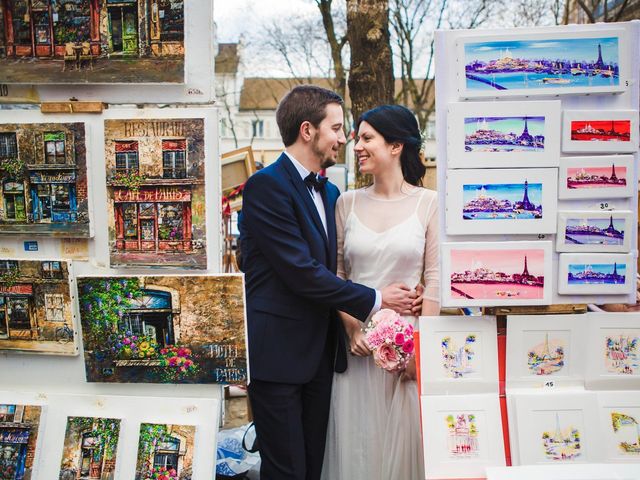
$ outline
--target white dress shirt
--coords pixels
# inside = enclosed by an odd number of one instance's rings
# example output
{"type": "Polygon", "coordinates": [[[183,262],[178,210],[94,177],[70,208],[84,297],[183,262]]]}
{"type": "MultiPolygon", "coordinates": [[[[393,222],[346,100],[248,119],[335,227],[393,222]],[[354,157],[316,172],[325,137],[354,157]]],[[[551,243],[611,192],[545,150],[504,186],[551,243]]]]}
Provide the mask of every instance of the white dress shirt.
{"type": "MultiPolygon", "coordinates": [[[[328,237],[326,213],[323,201],[320,192],[313,189],[308,189],[319,215],[325,231],[328,237]]],[[[291,161],[303,180],[309,175],[310,171],[305,168],[302,164],[293,157],[293,155],[285,150],[284,152],[291,161]]],[[[374,306],[370,314],[371,315],[380,310],[382,301],[382,295],[379,290],[375,290],[376,296],[374,306]]]]}

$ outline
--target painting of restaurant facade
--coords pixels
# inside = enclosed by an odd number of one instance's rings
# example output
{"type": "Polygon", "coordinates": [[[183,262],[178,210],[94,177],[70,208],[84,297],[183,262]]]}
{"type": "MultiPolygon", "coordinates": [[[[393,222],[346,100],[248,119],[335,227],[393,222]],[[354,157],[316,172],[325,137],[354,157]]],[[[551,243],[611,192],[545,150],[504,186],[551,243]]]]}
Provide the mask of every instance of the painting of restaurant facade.
{"type": "Polygon", "coordinates": [[[68,417],[64,440],[63,453],[59,476],[60,480],[73,479],[102,480],[113,480],[116,466],[116,457],[121,423],[120,419],[88,417],[68,417]]]}
{"type": "Polygon", "coordinates": [[[19,80],[10,75],[22,75],[21,83],[75,83],[96,82],[100,83],[159,82],[182,83],[184,78],[184,0],[0,0],[0,62],[15,66],[13,73],[1,68],[0,82],[14,82],[19,80]]]}
{"type": "Polygon", "coordinates": [[[140,432],[136,468],[135,480],[144,480],[165,478],[169,480],[191,478],[195,431],[195,426],[157,424],[143,423],[140,427],[140,432]]]}
{"type": "Polygon", "coordinates": [[[7,404],[0,404],[0,480],[30,480],[32,476],[41,411],[41,406],[7,404]]]}
{"type": "Polygon", "coordinates": [[[159,119],[155,120],[105,120],[105,148],[109,205],[109,228],[111,266],[166,266],[201,269],[207,269],[206,247],[204,165],[204,119],[159,119]]]}
{"type": "Polygon", "coordinates": [[[72,355],[77,354],[69,282],[69,265],[63,261],[34,261],[0,260],[0,351],[6,350],[45,354],[72,355]]]}
{"type": "Polygon", "coordinates": [[[21,234],[66,237],[90,237],[90,230],[86,162],[85,129],[83,123],[37,124],[0,124],[0,234],[21,234]]]}
{"type": "Polygon", "coordinates": [[[181,276],[93,277],[78,278],[79,301],[83,332],[87,381],[91,382],[150,383],[244,383],[247,379],[247,360],[245,342],[245,326],[243,280],[241,275],[196,276],[185,275],[181,276]]]}

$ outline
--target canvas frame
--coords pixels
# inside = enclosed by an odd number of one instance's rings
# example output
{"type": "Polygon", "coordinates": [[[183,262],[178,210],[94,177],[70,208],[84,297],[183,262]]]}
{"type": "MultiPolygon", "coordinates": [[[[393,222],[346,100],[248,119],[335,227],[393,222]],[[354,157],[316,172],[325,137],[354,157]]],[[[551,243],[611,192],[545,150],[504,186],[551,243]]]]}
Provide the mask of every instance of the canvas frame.
{"type": "Polygon", "coordinates": [[[557,192],[557,168],[539,169],[527,168],[529,169],[473,169],[451,170],[447,172],[446,197],[446,234],[451,235],[522,234],[543,234],[556,232],[557,192]],[[464,185],[524,184],[525,179],[531,183],[542,183],[542,219],[498,219],[464,220],[463,215],[464,202],[463,189],[464,185]]]}
{"type": "Polygon", "coordinates": [[[484,476],[484,469],[489,466],[505,466],[505,455],[499,399],[497,394],[475,394],[473,395],[422,395],[421,400],[423,442],[426,479],[463,478],[479,478],[484,476]],[[456,458],[451,456],[446,445],[448,433],[445,419],[447,415],[457,413],[474,414],[478,421],[478,439],[479,451],[478,458],[456,458]]]}
{"type": "Polygon", "coordinates": [[[569,153],[634,153],[638,151],[638,138],[639,134],[638,119],[638,110],[564,110],[562,116],[562,151],[569,153]],[[629,140],[625,142],[607,141],[588,141],[572,140],[571,122],[576,121],[580,121],[599,120],[628,120],[630,123],[630,136],[629,140]]]}
{"type": "Polygon", "coordinates": [[[557,167],[559,163],[560,147],[560,124],[561,106],[559,101],[521,102],[462,102],[449,104],[447,115],[447,168],[470,168],[557,167]],[[469,152],[465,150],[465,131],[464,122],[465,118],[482,116],[499,117],[520,117],[529,116],[544,117],[544,131],[545,141],[544,150],[540,152],[519,151],[515,152],[495,152],[473,151],[469,152]]]}
{"type": "Polygon", "coordinates": [[[478,307],[516,305],[549,305],[551,301],[553,280],[552,275],[552,264],[551,260],[552,250],[552,243],[548,241],[510,241],[506,242],[446,242],[441,244],[441,304],[445,307],[461,307],[474,306],[478,307]],[[512,299],[508,298],[500,299],[481,299],[456,298],[451,295],[451,252],[455,249],[473,251],[496,251],[507,252],[511,250],[529,250],[534,249],[543,251],[543,268],[544,282],[542,298],[538,299],[512,299]]]}
{"type": "Polygon", "coordinates": [[[598,392],[597,395],[600,423],[605,445],[605,461],[609,463],[634,463],[636,468],[640,458],[640,448],[635,452],[621,452],[620,443],[625,437],[629,440],[633,439],[636,445],[640,442],[637,437],[637,425],[618,426],[618,433],[613,428],[612,412],[620,413],[631,416],[636,422],[640,422],[640,392],[636,391],[626,391],[624,392],[598,392]]]}
{"type": "MultiPolygon", "coordinates": [[[[40,331],[43,339],[37,340],[37,344],[47,342],[49,346],[31,349],[10,345],[11,338],[0,339],[0,352],[5,352],[13,354],[41,355],[52,356],[79,356],[80,333],[77,306],[74,298],[75,286],[75,274],[72,260],[29,258],[2,258],[1,261],[14,261],[18,263],[18,271],[24,271],[24,266],[20,267],[21,263],[39,263],[38,270],[42,269],[42,262],[58,262],[66,265],[67,281],[60,285],[64,291],[49,289],[45,289],[48,279],[44,278],[40,272],[41,277],[33,280],[32,283],[25,280],[20,281],[20,275],[13,286],[27,284],[44,287],[37,295],[33,292],[29,295],[32,299],[29,309],[30,321],[33,330],[33,321],[30,316],[35,314],[40,321],[35,328],[40,331]],[[62,304],[64,318],[63,322],[46,318],[47,302],[45,296],[50,295],[65,295],[69,302],[62,304]],[[43,309],[34,307],[41,304],[43,309]],[[68,327],[69,331],[64,328],[68,327]]],[[[52,277],[53,283],[58,278],[52,277]]],[[[57,308],[57,306],[49,306],[49,308],[57,308]]]]}
{"type": "MultiPolygon", "coordinates": [[[[615,373],[608,371],[603,353],[606,353],[606,347],[603,343],[604,336],[608,334],[619,335],[629,331],[640,339],[640,318],[637,313],[589,312],[587,351],[592,353],[587,357],[586,368],[586,385],[588,389],[607,390],[640,390],[640,366],[639,364],[631,374],[625,373],[615,373]]],[[[636,349],[636,366],[639,362],[640,356],[640,344],[636,349]]]]}
{"type": "Polygon", "coordinates": [[[584,391],[574,391],[570,393],[550,392],[541,392],[537,394],[521,394],[513,395],[515,403],[517,430],[513,432],[513,425],[510,425],[510,435],[511,443],[518,442],[519,460],[518,465],[528,465],[553,464],[557,465],[587,463],[598,463],[601,459],[602,452],[598,423],[593,420],[597,418],[597,405],[595,393],[584,391]],[[569,425],[578,429],[580,437],[579,456],[558,460],[546,458],[544,448],[542,436],[544,432],[551,432],[552,437],[557,427],[556,421],[552,418],[555,414],[561,430],[565,432],[569,425]],[[538,413],[546,417],[546,423],[543,423],[538,413]],[[577,417],[580,421],[577,426],[573,424],[577,417]]]}
{"type": "Polygon", "coordinates": [[[498,386],[497,329],[496,318],[492,316],[421,316],[420,321],[420,351],[421,391],[423,395],[436,395],[490,393],[498,393],[498,386]],[[477,373],[466,377],[462,374],[453,376],[447,374],[442,351],[443,334],[452,337],[458,347],[464,347],[459,338],[467,336],[474,333],[476,339],[473,346],[474,355],[479,367],[477,373]]]}
{"type": "Polygon", "coordinates": [[[585,324],[587,320],[587,315],[511,315],[507,316],[506,378],[507,388],[548,388],[579,387],[584,385],[584,368],[585,352],[583,347],[586,340],[585,324]],[[539,337],[550,332],[561,332],[568,341],[564,348],[563,360],[564,364],[559,371],[545,374],[531,373],[532,368],[528,364],[528,353],[531,348],[532,337],[539,337]]]}
{"type": "Polygon", "coordinates": [[[623,253],[631,251],[631,245],[632,229],[635,227],[634,222],[634,213],[628,210],[592,211],[583,210],[579,211],[558,211],[558,222],[556,238],[556,252],[562,252],[623,253]],[[606,220],[611,217],[615,220],[624,220],[624,237],[622,245],[566,244],[565,238],[568,219],[601,219],[606,220]]]}
{"type": "Polygon", "coordinates": [[[588,295],[629,294],[635,289],[636,283],[636,279],[632,274],[635,270],[633,263],[635,259],[633,254],[587,253],[562,253],[559,255],[558,272],[558,294],[565,294],[588,295]],[[597,264],[609,264],[614,263],[625,265],[625,280],[624,284],[611,284],[597,283],[577,285],[575,284],[571,285],[568,281],[569,267],[572,264],[582,264],[586,265],[597,264]]]}
{"type": "Polygon", "coordinates": [[[121,419],[119,440],[116,457],[116,465],[113,478],[135,478],[140,423],[191,425],[196,426],[193,459],[192,480],[205,480],[211,478],[211,472],[215,470],[215,457],[210,453],[215,451],[221,408],[220,399],[191,397],[174,397],[126,395],[69,394],[47,393],[48,409],[46,430],[44,434],[44,444],[51,446],[51,453],[42,457],[41,466],[42,478],[58,478],[60,470],[67,417],[93,417],[121,419]]]}
{"type": "MultiPolygon", "coordinates": [[[[252,146],[247,146],[225,153],[221,155],[221,172],[222,194],[224,196],[230,193],[236,188],[244,184],[252,174],[256,172],[256,164],[254,158],[252,146]]],[[[229,206],[232,212],[242,210],[242,194],[230,201],[229,206]]]]}
{"type": "Polygon", "coordinates": [[[456,71],[458,79],[458,95],[459,99],[529,97],[550,96],[570,94],[603,94],[620,93],[626,90],[630,83],[630,75],[628,33],[624,28],[611,28],[588,31],[578,31],[559,28],[557,32],[534,33],[503,35],[495,35],[473,36],[459,38],[456,42],[456,71]],[[470,44],[496,42],[523,41],[552,41],[556,40],[606,38],[614,37],[618,39],[619,84],[611,86],[583,87],[584,86],[570,87],[524,88],[509,90],[483,90],[475,91],[467,87],[466,80],[466,65],[465,46],[470,44]]]}
{"type": "Polygon", "coordinates": [[[633,196],[634,180],[634,157],[630,155],[611,155],[609,156],[583,156],[561,157],[560,164],[558,182],[558,195],[559,199],[596,199],[625,198],[633,196]],[[584,188],[569,189],[567,185],[568,173],[569,168],[591,167],[602,168],[611,168],[612,165],[626,168],[626,185],[618,187],[584,188]]]}

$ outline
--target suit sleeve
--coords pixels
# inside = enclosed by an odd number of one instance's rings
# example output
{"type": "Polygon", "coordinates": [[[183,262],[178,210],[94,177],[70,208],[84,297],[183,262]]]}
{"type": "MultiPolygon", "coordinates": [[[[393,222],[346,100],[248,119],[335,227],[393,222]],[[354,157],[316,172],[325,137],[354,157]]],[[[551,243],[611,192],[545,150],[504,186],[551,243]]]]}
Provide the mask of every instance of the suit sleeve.
{"type": "Polygon", "coordinates": [[[261,252],[284,283],[294,294],[315,302],[347,312],[357,318],[365,320],[373,307],[375,300],[375,291],[365,286],[342,280],[313,258],[299,226],[289,192],[277,181],[268,175],[254,175],[248,180],[243,193],[243,224],[261,252]]]}

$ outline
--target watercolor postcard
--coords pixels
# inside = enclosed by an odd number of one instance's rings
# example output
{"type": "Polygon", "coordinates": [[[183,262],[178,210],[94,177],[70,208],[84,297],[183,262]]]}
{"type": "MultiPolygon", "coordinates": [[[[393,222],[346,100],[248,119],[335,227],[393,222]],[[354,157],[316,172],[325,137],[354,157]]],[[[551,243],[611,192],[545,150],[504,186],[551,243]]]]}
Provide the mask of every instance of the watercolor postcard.
{"type": "Polygon", "coordinates": [[[232,274],[202,276],[191,275],[171,276],[85,277],[78,278],[79,305],[83,331],[85,363],[87,380],[91,382],[143,383],[212,383],[233,384],[246,382],[248,377],[245,332],[244,288],[242,275],[232,274]]]}
{"type": "Polygon", "coordinates": [[[630,294],[635,287],[634,263],[636,258],[631,254],[579,253],[561,253],[559,257],[559,263],[558,294],[593,294],[597,295],[618,294],[630,294]]]}
{"type": "Polygon", "coordinates": [[[78,354],[78,331],[74,306],[72,302],[71,285],[73,281],[71,262],[56,260],[16,260],[0,259],[0,351],[8,351],[25,353],[74,356],[78,354]]]}
{"type": "Polygon", "coordinates": [[[626,88],[629,74],[628,49],[626,42],[626,31],[622,28],[587,32],[565,31],[540,34],[522,34],[460,38],[457,43],[458,83],[459,97],[464,98],[496,97],[623,92],[626,88]]]}
{"type": "Polygon", "coordinates": [[[562,211],[558,212],[558,227],[556,239],[556,252],[603,252],[618,253],[629,252],[631,248],[631,240],[634,216],[633,212],[629,211],[562,211]]]}
{"type": "Polygon", "coordinates": [[[587,318],[585,315],[510,315],[507,319],[507,339],[506,372],[507,387],[538,387],[551,385],[555,386],[584,386],[583,366],[584,362],[584,346],[587,335],[584,327],[587,318]]]}
{"type": "Polygon", "coordinates": [[[139,433],[135,479],[140,480],[168,478],[167,480],[185,478],[190,478],[192,470],[196,426],[182,425],[141,423],[139,433]]]}
{"type": "Polygon", "coordinates": [[[513,395],[517,420],[517,431],[514,438],[518,443],[520,464],[556,464],[579,463],[596,463],[601,457],[598,434],[599,428],[594,420],[597,416],[597,406],[595,394],[588,392],[560,393],[551,392],[544,394],[524,394],[513,395]]]}
{"type": "Polygon", "coordinates": [[[456,478],[472,478],[483,477],[486,466],[499,466],[505,464],[504,447],[498,394],[472,394],[470,395],[425,395],[421,396],[425,469],[427,479],[456,478]]]}
{"type": "Polygon", "coordinates": [[[562,142],[562,151],[574,153],[634,153],[638,151],[638,110],[589,110],[581,111],[563,111],[562,142]]]}
{"type": "Polygon", "coordinates": [[[558,167],[560,151],[560,101],[555,101],[525,102],[466,102],[450,104],[447,116],[447,168],[472,168],[545,167],[558,167]]]}
{"type": "Polygon", "coordinates": [[[465,234],[533,234],[556,233],[557,192],[557,168],[547,169],[473,169],[451,170],[447,172],[446,199],[446,231],[448,235],[465,234]]]}
{"type": "Polygon", "coordinates": [[[67,424],[64,439],[62,460],[60,466],[59,479],[80,478],[107,480],[114,478],[116,467],[117,454],[120,432],[121,420],[112,418],[86,417],[75,417],[69,416],[67,420],[67,424]]]}
{"type": "Polygon", "coordinates": [[[601,427],[605,441],[606,462],[631,462],[636,463],[640,462],[640,391],[626,391],[624,392],[601,392],[597,393],[601,427]]]}
{"type": "Polygon", "coordinates": [[[36,459],[42,454],[38,449],[38,439],[43,407],[38,405],[30,405],[0,402],[0,478],[10,480],[20,480],[33,478],[36,465],[36,459]]]}
{"type": "Polygon", "coordinates": [[[462,394],[498,392],[497,328],[495,317],[489,316],[425,316],[420,318],[420,337],[422,394],[462,394]]]}
{"type": "Polygon", "coordinates": [[[587,348],[591,353],[588,357],[586,380],[587,387],[595,389],[624,390],[640,390],[640,316],[635,313],[611,313],[589,312],[589,334],[587,348]]]}
{"type": "Polygon", "coordinates": [[[629,155],[612,155],[610,156],[568,157],[561,157],[559,173],[559,182],[558,195],[560,199],[571,199],[624,198],[633,196],[634,168],[634,158],[629,155]]]}
{"type": "Polygon", "coordinates": [[[4,11],[5,21],[12,28],[0,29],[0,44],[3,48],[3,56],[0,60],[0,83],[55,84],[89,83],[94,84],[125,83],[184,83],[185,27],[185,1],[179,0],[123,1],[66,0],[57,2],[41,1],[26,1],[5,2],[4,11]]]}
{"type": "Polygon", "coordinates": [[[88,177],[87,170],[87,137],[84,123],[4,123],[0,125],[0,234],[43,235],[64,238],[89,238],[92,234],[90,221],[88,177]]]}
{"type": "Polygon", "coordinates": [[[540,305],[551,304],[552,267],[550,259],[552,252],[550,241],[534,241],[532,242],[466,242],[442,244],[442,306],[489,306],[512,305],[540,305]]]}
{"type": "Polygon", "coordinates": [[[205,195],[205,122],[203,118],[159,118],[155,119],[117,119],[105,121],[105,155],[108,197],[108,217],[110,260],[111,266],[123,267],[134,266],[159,266],[207,269],[205,195]]]}

